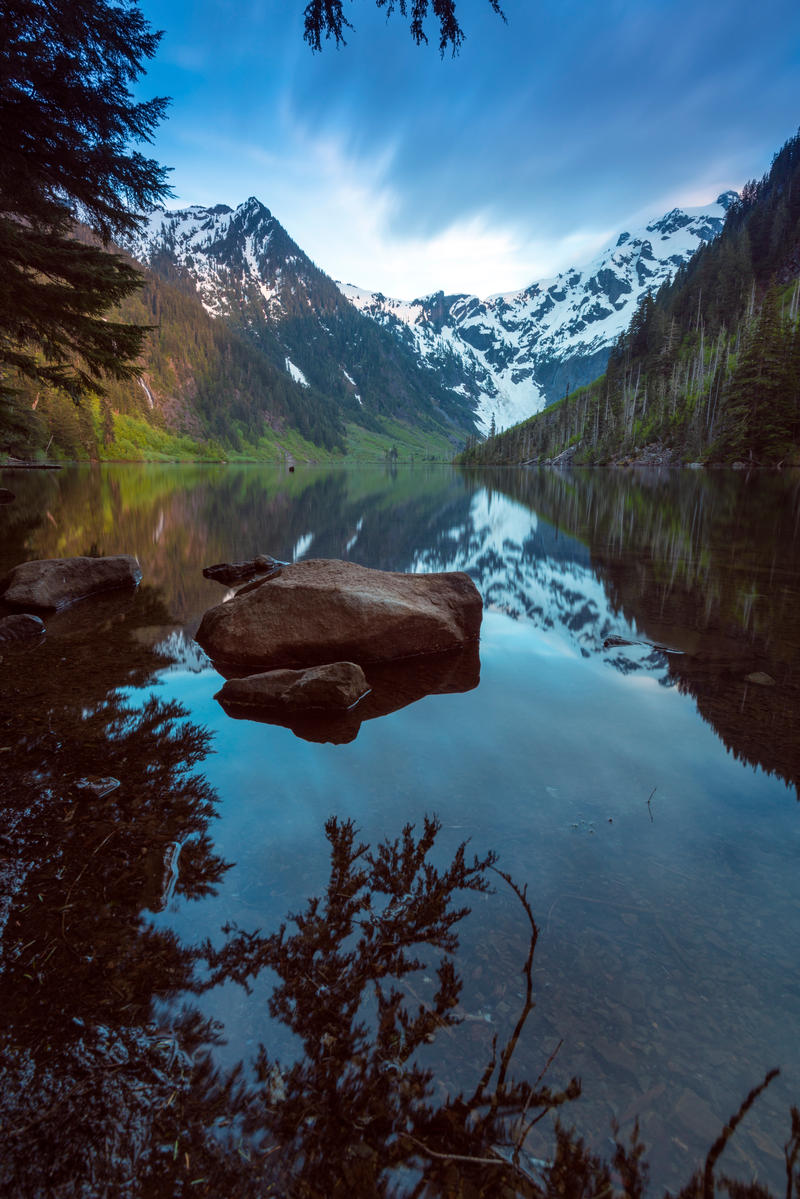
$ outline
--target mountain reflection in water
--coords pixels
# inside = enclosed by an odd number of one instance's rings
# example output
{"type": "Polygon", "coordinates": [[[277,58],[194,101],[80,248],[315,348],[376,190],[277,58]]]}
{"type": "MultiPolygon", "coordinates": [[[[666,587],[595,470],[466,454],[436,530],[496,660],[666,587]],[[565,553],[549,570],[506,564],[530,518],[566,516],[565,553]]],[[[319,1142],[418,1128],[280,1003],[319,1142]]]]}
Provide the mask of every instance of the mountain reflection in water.
{"type": "MultiPolygon", "coordinates": [[[[664,685],[674,684],[694,698],[700,712],[735,755],[776,775],[796,788],[800,785],[800,648],[800,478],[797,473],[743,477],[734,474],[672,471],[627,473],[596,471],[540,471],[480,472],[480,481],[529,506],[555,527],[589,546],[591,567],[604,587],[611,610],[620,614],[644,636],[677,652],[663,656],[664,685]]],[[[618,669],[637,669],[632,654],[610,654],[608,661],[618,669]]]]}
{"type": "Polygon", "coordinates": [[[323,1144],[337,1181],[354,1193],[537,1194],[539,1163],[556,1151],[550,1115],[535,1124],[530,1089],[564,1095],[577,1075],[583,1090],[560,1113],[588,1142],[568,1167],[587,1195],[609,1193],[603,1170],[616,1153],[621,1174],[637,1116],[654,1189],[685,1184],[747,1092],[776,1064],[783,1070],[738,1128],[715,1169],[785,1190],[783,1148],[800,1085],[797,1039],[798,815],[791,792],[800,782],[797,669],[800,611],[797,477],[540,471],[265,470],[261,468],[107,467],[4,477],[18,499],[0,510],[0,572],[24,559],[96,552],[138,553],[146,579],[135,595],[105,595],[50,618],[42,645],[0,648],[2,1002],[0,1189],[16,1195],[198,1194],[325,1194],[323,1144]],[[343,557],[394,570],[467,569],[487,604],[480,658],[426,679],[392,677],[338,743],[226,716],[212,698],[221,681],[191,639],[204,610],[221,597],[201,567],[257,554],[343,557]],[[375,856],[410,822],[420,838],[429,812],[439,815],[428,861],[445,878],[466,836],[497,890],[468,895],[472,913],[450,926],[460,945],[412,941],[422,927],[411,920],[405,952],[419,955],[426,969],[360,975],[355,945],[384,928],[388,897],[366,876],[349,896],[373,895],[370,908],[341,910],[342,879],[370,870],[361,856],[335,876],[336,840],[357,824],[375,856]],[[79,785],[93,775],[120,781],[104,795],[79,785]],[[519,894],[487,870],[493,849],[519,894]],[[509,1044],[505,1103],[492,1098],[509,1044]],[[607,1141],[616,1117],[624,1152],[607,1141]],[[452,974],[440,975],[444,950],[453,956],[452,974]]]}

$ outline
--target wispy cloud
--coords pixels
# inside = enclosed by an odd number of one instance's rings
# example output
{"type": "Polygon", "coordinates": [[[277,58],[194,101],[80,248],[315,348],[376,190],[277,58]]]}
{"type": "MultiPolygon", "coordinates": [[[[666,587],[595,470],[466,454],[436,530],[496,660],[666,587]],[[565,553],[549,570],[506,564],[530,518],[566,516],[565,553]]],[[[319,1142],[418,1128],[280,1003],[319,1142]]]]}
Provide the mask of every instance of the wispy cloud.
{"type": "Polygon", "coordinates": [[[175,99],[154,151],[173,168],[173,187],[182,201],[237,203],[253,193],[263,200],[307,252],[330,274],[404,299],[440,288],[484,294],[509,291],[588,260],[611,234],[676,205],[699,205],[769,167],[769,155],[795,130],[798,119],[797,69],[800,64],[800,9],[795,0],[771,0],[755,8],[748,0],[615,0],[603,8],[569,0],[556,7],[509,2],[506,26],[483,3],[470,6],[467,42],[459,59],[440,61],[434,48],[414,48],[401,21],[388,22],[371,0],[352,6],[357,29],[346,48],[312,55],[302,40],[302,9],[250,0],[235,7],[214,0],[141,0],[147,18],[167,32],[147,85],[175,99]]]}
{"type": "Polygon", "coordinates": [[[479,213],[452,221],[432,235],[413,235],[396,223],[401,198],[390,183],[393,149],[385,146],[382,155],[365,162],[349,154],[341,139],[317,134],[293,121],[291,134],[281,154],[254,143],[219,137],[189,136],[200,156],[193,170],[185,173],[176,204],[226,202],[234,206],[253,193],[266,204],[298,243],[330,276],[406,300],[437,290],[474,293],[483,296],[500,291],[513,291],[570,266],[583,264],[612,234],[610,229],[579,229],[559,238],[531,238],[523,222],[500,224],[492,213],[479,213]],[[208,165],[219,159],[236,161],[236,169],[227,171],[223,180],[208,165]]]}

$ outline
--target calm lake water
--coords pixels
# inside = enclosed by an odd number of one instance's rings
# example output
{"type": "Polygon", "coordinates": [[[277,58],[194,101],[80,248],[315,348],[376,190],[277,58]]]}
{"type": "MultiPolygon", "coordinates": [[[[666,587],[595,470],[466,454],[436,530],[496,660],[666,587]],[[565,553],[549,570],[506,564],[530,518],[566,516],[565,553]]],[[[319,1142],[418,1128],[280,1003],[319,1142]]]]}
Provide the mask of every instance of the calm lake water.
{"type": "MultiPolygon", "coordinates": [[[[244,1136],[226,1073],[243,1062],[242,1079],[253,1080],[259,1051],[270,1103],[260,1137],[241,1146],[280,1181],[257,1194],[326,1194],[323,1172],[358,1195],[381,1173],[380,1144],[400,1193],[411,1193],[421,1177],[420,1123],[410,1063],[432,1070],[427,1103],[452,1117],[456,1095],[472,1096],[497,1046],[517,1080],[543,1081],[557,1091],[579,1076],[582,1093],[559,1111],[599,1155],[613,1154],[612,1120],[628,1135],[638,1118],[655,1191],[684,1184],[749,1091],[775,1066],[782,1072],[744,1118],[720,1162],[724,1172],[782,1190],[790,1105],[800,1103],[800,809],[800,478],[795,474],[460,471],[446,467],[343,469],[170,466],[111,466],[2,474],[17,500],[0,508],[0,573],[26,558],[136,553],[145,575],[137,592],[92,599],[49,619],[46,640],[34,649],[1,645],[0,1000],[3,1009],[1,1190],[26,1195],[221,1194],[209,1142],[244,1136]],[[221,678],[192,640],[203,612],[226,594],[201,568],[265,552],[284,560],[332,556],[395,571],[467,570],[485,600],[480,651],[380,675],[373,704],[338,728],[294,728],[228,717],[214,698],[221,678]],[[534,1008],[524,1011],[531,927],[521,898],[494,872],[492,893],[454,895],[473,910],[455,926],[457,986],[412,1055],[376,1027],[376,991],[360,969],[352,932],[311,915],[302,938],[269,938],[329,885],[328,818],[353,822],[372,849],[435,813],[441,824],[430,858],[442,873],[468,838],[467,858],[492,852],[528,900],[539,934],[530,971],[534,1008]],[[349,1066],[333,1041],[359,1014],[366,1031],[351,1038],[349,1066]],[[378,1131],[369,1104],[379,1090],[387,1125],[378,1131]],[[120,782],[106,795],[85,786],[92,777],[120,782]]],[[[415,953],[424,964],[400,982],[411,1015],[436,1007],[441,951],[424,944],[415,953]]],[[[532,1127],[519,1162],[530,1173],[553,1152],[551,1115],[532,1127]]],[[[463,1124],[453,1152],[474,1154],[463,1124]]]]}

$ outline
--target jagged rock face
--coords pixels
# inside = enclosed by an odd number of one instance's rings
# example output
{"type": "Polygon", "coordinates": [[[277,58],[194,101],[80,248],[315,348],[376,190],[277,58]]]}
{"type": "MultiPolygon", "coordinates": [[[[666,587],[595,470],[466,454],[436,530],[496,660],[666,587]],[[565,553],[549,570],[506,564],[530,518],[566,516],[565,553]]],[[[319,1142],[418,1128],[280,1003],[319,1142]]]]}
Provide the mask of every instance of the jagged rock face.
{"type": "Polygon", "coordinates": [[[484,298],[440,292],[407,303],[331,280],[309,259],[269,210],[254,196],[234,210],[225,205],[153,212],[145,229],[129,246],[133,254],[156,270],[164,259],[191,277],[206,310],[243,333],[301,388],[313,388],[358,421],[388,415],[419,424],[434,422],[463,435],[475,427],[488,433],[493,417],[498,430],[523,419],[603,372],[613,340],[627,327],[645,291],[656,290],[703,243],[715,237],[736,194],[728,191],[704,209],[673,210],[639,230],[621,232],[588,264],[515,292],[484,298]]]}
{"type": "MultiPolygon", "coordinates": [[[[170,212],[157,208],[150,216],[147,228],[130,243],[135,257],[152,264],[163,254],[191,274],[206,310],[213,316],[240,316],[244,302],[260,295],[264,315],[278,318],[310,302],[310,292],[327,278],[322,275],[266,207],[253,196],[234,210],[225,205],[208,208],[196,205],[170,212]]],[[[328,301],[334,289],[328,287],[328,301]]]]}
{"type": "Polygon", "coordinates": [[[700,245],[718,235],[736,192],[726,192],[706,208],[672,211],[638,231],[621,233],[585,267],[569,269],[550,280],[538,281],[522,291],[482,299],[469,295],[445,296],[442,292],[406,303],[340,283],[341,290],[355,306],[401,338],[411,336],[420,359],[429,361],[462,359],[464,376],[453,387],[474,399],[480,426],[488,433],[493,415],[498,429],[517,422],[603,373],[613,341],[627,327],[644,293],[657,289],[700,245]]]}
{"type": "Polygon", "coordinates": [[[284,568],[279,576],[237,593],[232,599],[205,612],[196,639],[213,660],[232,666],[306,666],[345,660],[362,664],[386,661],[453,649],[478,638],[482,619],[482,600],[472,580],[462,572],[416,575],[373,570],[351,562],[321,559],[298,562],[284,568]]]}
{"type": "Polygon", "coordinates": [[[210,208],[193,206],[177,211],[153,210],[145,229],[128,243],[131,253],[155,272],[167,276],[174,270],[191,280],[206,311],[230,326],[260,350],[301,389],[309,389],[347,419],[374,429],[381,418],[387,416],[423,428],[437,427],[459,445],[474,428],[475,397],[451,386],[465,375],[458,359],[456,380],[442,373],[438,362],[421,358],[414,350],[413,337],[398,338],[361,314],[343,296],[336,284],[308,258],[269,210],[253,196],[234,210],[223,204],[210,208]]]}

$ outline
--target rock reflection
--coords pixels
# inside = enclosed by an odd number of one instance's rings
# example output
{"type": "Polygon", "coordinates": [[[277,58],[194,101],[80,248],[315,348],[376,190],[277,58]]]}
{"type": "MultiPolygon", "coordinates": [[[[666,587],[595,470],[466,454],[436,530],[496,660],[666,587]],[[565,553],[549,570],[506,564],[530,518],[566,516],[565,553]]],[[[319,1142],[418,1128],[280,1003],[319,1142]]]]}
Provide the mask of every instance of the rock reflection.
{"type": "MultiPolygon", "coordinates": [[[[480,660],[478,644],[474,641],[460,649],[443,653],[368,665],[364,668],[371,691],[359,703],[344,712],[307,712],[286,717],[272,709],[259,710],[218,700],[226,713],[233,718],[279,725],[289,729],[297,736],[308,741],[344,744],[355,740],[364,721],[381,717],[408,706],[429,695],[465,693],[476,688],[480,680],[480,660]]],[[[239,677],[234,673],[227,673],[227,677],[239,677]]]]}

